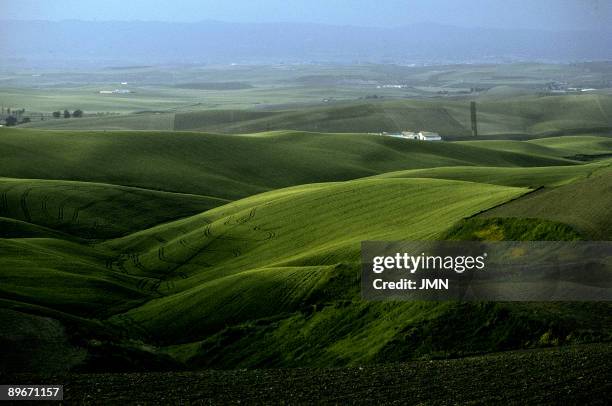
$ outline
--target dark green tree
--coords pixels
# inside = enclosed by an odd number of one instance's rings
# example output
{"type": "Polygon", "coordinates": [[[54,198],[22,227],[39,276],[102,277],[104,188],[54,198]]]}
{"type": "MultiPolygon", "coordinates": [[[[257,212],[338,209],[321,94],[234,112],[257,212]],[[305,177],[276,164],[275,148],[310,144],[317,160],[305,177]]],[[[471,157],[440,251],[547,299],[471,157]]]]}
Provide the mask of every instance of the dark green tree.
{"type": "Polygon", "coordinates": [[[6,118],[5,121],[6,126],[15,126],[17,123],[17,119],[16,117],[11,115],[6,118]]]}
{"type": "Polygon", "coordinates": [[[53,117],[56,118],[60,118],[61,114],[61,112],[59,111],[54,111],[52,114],[53,117]]]}
{"type": "Polygon", "coordinates": [[[67,110],[64,110],[63,115],[64,118],[69,118],[71,117],[71,113],[67,110]]]}
{"type": "Polygon", "coordinates": [[[72,114],[72,116],[76,118],[80,118],[83,117],[83,111],[79,109],[75,110],[72,114]]]}

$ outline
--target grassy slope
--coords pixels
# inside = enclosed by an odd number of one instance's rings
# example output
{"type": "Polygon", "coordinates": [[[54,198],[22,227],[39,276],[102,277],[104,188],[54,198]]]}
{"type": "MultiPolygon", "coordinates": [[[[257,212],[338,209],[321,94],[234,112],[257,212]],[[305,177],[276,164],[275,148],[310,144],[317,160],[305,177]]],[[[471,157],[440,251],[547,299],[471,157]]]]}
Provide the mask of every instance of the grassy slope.
{"type": "Polygon", "coordinates": [[[570,225],[594,239],[599,240],[612,240],[612,216],[610,216],[610,207],[612,207],[612,168],[608,167],[595,172],[591,177],[553,189],[545,189],[503,206],[489,211],[483,214],[484,217],[516,217],[539,218],[560,222],[570,225]]]}
{"type": "Polygon", "coordinates": [[[345,103],[333,106],[318,107],[296,111],[279,112],[272,116],[247,120],[239,120],[222,123],[210,123],[210,114],[205,112],[198,118],[197,113],[177,114],[175,121],[175,129],[206,129],[210,131],[237,133],[245,133],[285,129],[298,129],[302,131],[327,132],[363,132],[400,131],[404,129],[432,129],[444,134],[467,134],[467,130],[442,107],[431,104],[395,101],[378,103],[364,102],[345,103]]]}
{"type": "Polygon", "coordinates": [[[36,121],[23,125],[24,128],[42,128],[52,130],[73,130],[77,129],[84,130],[90,129],[114,131],[123,130],[143,130],[172,131],[174,128],[174,113],[139,113],[137,114],[131,114],[100,116],[66,119],[48,119],[44,121],[36,121]]]}
{"type": "MultiPolygon", "coordinates": [[[[502,98],[488,102],[478,103],[479,119],[479,131],[483,134],[491,134],[509,132],[536,134],[571,129],[602,127],[611,127],[609,118],[612,112],[612,97],[603,95],[568,95],[559,97],[555,96],[536,97],[530,96],[515,98],[502,98]]],[[[466,114],[466,124],[469,119],[466,114]]]]}
{"type": "Polygon", "coordinates": [[[502,151],[509,151],[539,156],[573,157],[577,155],[587,156],[590,155],[597,155],[612,151],[612,138],[608,137],[594,136],[565,136],[561,137],[553,137],[531,140],[527,142],[503,140],[481,141],[465,141],[459,143],[465,145],[472,145],[502,151]]]}
{"type": "MultiPolygon", "coordinates": [[[[438,132],[444,135],[470,135],[469,103],[437,100],[433,102],[410,100],[392,100],[375,102],[357,102],[278,113],[274,116],[247,120],[230,120],[222,124],[211,120],[211,113],[203,112],[198,120],[197,113],[177,114],[175,121],[175,129],[204,129],[209,131],[242,133],[278,129],[294,129],[310,131],[345,132],[356,132],[399,131],[407,129],[417,130],[424,129],[438,132]]],[[[478,103],[479,115],[479,127],[482,134],[524,133],[535,134],[570,129],[601,127],[610,127],[609,117],[612,112],[612,97],[599,95],[574,95],[558,97],[541,97],[531,96],[512,98],[488,98],[478,103]]]]}
{"type": "MultiPolygon", "coordinates": [[[[291,366],[297,335],[284,340],[284,329],[303,323],[301,310],[316,303],[354,297],[355,265],[360,240],[372,238],[431,238],[459,219],[523,193],[524,189],[429,179],[382,179],[304,186],[258,195],[191,217],[128,236],[94,248],[56,239],[2,239],[2,298],[87,317],[105,318],[114,314],[112,320],[130,335],[172,343],[194,341],[218,332],[222,335],[225,327],[272,316],[290,317],[267,334],[265,340],[250,340],[249,351],[280,333],[275,349],[285,344],[286,359],[280,363],[291,366]],[[373,218],[370,208],[372,203],[381,209],[379,215],[373,218]],[[429,220],[433,209],[437,222],[429,220]],[[155,296],[165,296],[157,301],[149,301],[155,296]]],[[[349,306],[343,313],[328,307],[315,322],[314,327],[342,314],[345,329],[366,314],[373,319],[371,325],[351,328],[361,338],[323,335],[317,352],[325,352],[316,362],[320,364],[372,359],[392,336],[382,333],[392,324],[404,325],[443,312],[444,306],[434,306],[423,314],[418,307],[408,304],[390,308],[391,317],[381,323],[375,320],[383,309],[378,306],[349,306]],[[366,352],[354,351],[358,348],[367,348],[366,352]],[[360,347],[366,341],[372,345],[360,347]]],[[[195,358],[200,354],[196,343],[195,358]]]]}
{"type": "MultiPolygon", "coordinates": [[[[25,229],[34,232],[34,225],[83,238],[96,238],[103,239],[116,237],[161,223],[195,214],[226,203],[226,200],[195,195],[171,193],[97,183],[67,181],[0,178],[0,216],[23,222],[25,229]],[[31,226],[25,227],[26,222],[31,226]]],[[[15,235],[18,224],[13,222],[11,234],[15,235]]],[[[4,236],[10,230],[0,229],[0,236],[4,236]]]]}
{"type": "Polygon", "coordinates": [[[141,288],[143,280],[118,271],[112,271],[105,265],[113,258],[109,253],[99,250],[94,250],[83,245],[57,239],[0,239],[2,272],[0,276],[0,294],[1,298],[42,306],[75,315],[101,318],[138,304],[151,297],[151,292],[141,288]]]}
{"type": "MultiPolygon", "coordinates": [[[[11,154],[0,163],[1,175],[79,178],[160,188],[206,190],[243,196],[287,184],[351,178],[399,169],[450,166],[425,170],[419,175],[456,180],[412,179],[407,172],[383,178],[300,186],[267,192],[217,207],[195,216],[167,223],[89,248],[49,226],[82,236],[79,223],[61,225],[44,219],[44,194],[65,194],[52,190],[57,186],[75,186],[66,196],[71,209],[92,204],[84,195],[126,202],[118,207],[95,206],[106,216],[130,220],[117,234],[146,225],[146,217],[139,217],[131,206],[149,200],[154,209],[186,199],[187,205],[209,204],[211,199],[183,195],[104,185],[63,182],[3,179],[6,184],[16,183],[8,208],[14,217],[24,219],[22,198],[29,182],[47,192],[39,194],[35,189],[25,197],[31,221],[39,225],[6,218],[2,221],[23,232],[52,238],[0,240],[2,247],[2,298],[29,310],[31,305],[44,306],[35,312],[65,311],[78,316],[109,318],[128,335],[180,346],[167,347],[167,352],[196,366],[255,366],[342,365],[435,354],[448,355],[534,346],[542,336],[556,342],[605,339],[608,308],[567,304],[522,306],[439,303],[361,303],[358,298],[358,241],[365,239],[401,239],[434,238],[462,219],[526,192],[522,189],[481,183],[490,172],[493,184],[517,186],[558,186],[583,177],[587,180],[544,191],[548,193],[599,178],[600,182],[583,190],[585,210],[599,230],[607,230],[607,211],[588,208],[609,195],[605,163],[582,165],[558,157],[556,146],[547,146],[550,155],[510,152],[453,143],[420,143],[375,136],[286,133],[270,133],[239,137],[187,134],[82,133],[72,134],[6,130],[0,133],[0,142],[11,154]],[[228,181],[213,185],[203,183],[222,176],[228,181]],[[36,158],[37,165],[26,167],[23,163],[36,158]],[[486,332],[479,331],[481,325],[491,326],[486,332]],[[176,164],[181,169],[167,173],[176,164]],[[480,168],[475,165],[508,167],[480,168]]],[[[565,214],[573,208],[563,205],[565,214]]]]}
{"type": "Polygon", "coordinates": [[[587,155],[591,155],[596,156],[602,154],[608,154],[612,153],[612,138],[608,137],[608,138],[593,136],[568,136],[566,137],[553,137],[528,141],[530,144],[537,145],[542,147],[551,148],[561,152],[564,156],[587,155]]]}
{"type": "Polygon", "coordinates": [[[558,186],[588,177],[597,170],[606,167],[606,163],[598,163],[582,165],[524,168],[492,167],[481,166],[477,167],[466,166],[420,169],[390,172],[375,177],[378,178],[428,178],[457,180],[510,186],[535,188],[542,187],[553,187],[558,186]]]}
{"type": "Polygon", "coordinates": [[[492,166],[535,166],[566,165],[573,162],[555,157],[536,157],[532,155],[503,151],[492,154],[488,149],[451,143],[428,143],[376,136],[349,134],[321,134],[286,132],[267,133],[257,136],[229,136],[193,133],[85,132],[77,133],[2,129],[0,133],[0,148],[6,152],[0,163],[0,175],[17,178],[71,180],[117,184],[157,190],[197,194],[227,199],[234,199],[273,189],[307,183],[346,180],[402,169],[465,165],[492,166]],[[24,165],[24,162],[36,162],[36,165],[24,165]]]}
{"type": "MultiPolygon", "coordinates": [[[[135,237],[147,250],[139,255],[139,264],[148,271],[149,276],[158,275],[165,281],[164,287],[170,295],[129,312],[127,316],[158,338],[185,341],[218,331],[225,325],[297,310],[302,303],[326,287],[330,278],[337,276],[336,265],[358,261],[360,240],[431,239],[460,219],[524,193],[522,189],[441,180],[415,179],[381,179],[310,186],[301,191],[292,190],[269,193],[265,202],[257,197],[233,204],[212,210],[193,219],[193,225],[182,222],[182,229],[172,237],[161,227],[116,241],[111,244],[136,247],[135,237]],[[165,239],[167,243],[150,245],[158,237],[165,239]],[[371,206],[378,207],[372,214],[371,206]],[[202,223],[205,217],[210,224],[202,223]],[[210,315],[202,320],[202,314],[210,315]]],[[[125,264],[129,272],[139,271],[125,264]]]]}

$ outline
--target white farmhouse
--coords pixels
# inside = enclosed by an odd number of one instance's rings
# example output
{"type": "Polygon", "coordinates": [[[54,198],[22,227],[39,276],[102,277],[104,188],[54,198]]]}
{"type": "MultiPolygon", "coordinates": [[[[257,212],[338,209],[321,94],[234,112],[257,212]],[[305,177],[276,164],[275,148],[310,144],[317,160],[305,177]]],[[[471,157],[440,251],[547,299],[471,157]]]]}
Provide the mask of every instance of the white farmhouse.
{"type": "Polygon", "coordinates": [[[418,132],[418,133],[410,131],[403,131],[400,133],[386,133],[388,132],[374,133],[374,134],[393,137],[405,139],[425,141],[441,141],[442,137],[438,133],[423,131],[418,132]]]}
{"type": "Polygon", "coordinates": [[[100,89],[99,94],[127,94],[132,93],[132,91],[128,89],[116,89],[112,90],[101,90],[100,89]]]}

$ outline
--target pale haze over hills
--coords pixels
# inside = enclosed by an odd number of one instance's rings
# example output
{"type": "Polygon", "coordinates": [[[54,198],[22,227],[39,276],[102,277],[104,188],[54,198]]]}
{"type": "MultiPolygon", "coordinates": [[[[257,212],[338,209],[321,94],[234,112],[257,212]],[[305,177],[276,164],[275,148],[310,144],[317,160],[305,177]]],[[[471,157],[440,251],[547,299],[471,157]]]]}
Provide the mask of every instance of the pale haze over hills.
{"type": "Polygon", "coordinates": [[[104,64],[206,63],[275,63],[279,62],[390,63],[422,64],[525,61],[564,62],[611,59],[612,55],[612,2],[605,0],[470,0],[381,0],[374,2],[367,0],[235,0],[224,2],[212,0],[130,0],[107,0],[103,2],[24,0],[5,4],[0,17],[0,66],[54,66],[63,68],[104,64]]]}
{"type": "Polygon", "coordinates": [[[603,30],[563,30],[557,31],[530,29],[470,28],[429,23],[412,24],[398,27],[366,27],[305,23],[247,23],[208,21],[191,23],[183,22],[119,21],[98,22],[73,20],[67,21],[39,21],[5,20],[0,26],[0,51],[3,56],[0,66],[69,66],[93,64],[222,63],[298,62],[373,63],[446,63],[540,61],[565,62],[592,60],[609,60],[612,56],[611,33],[603,30]]]}
{"type": "Polygon", "coordinates": [[[396,27],[422,23],[434,23],[453,26],[516,29],[536,29],[552,31],[573,30],[600,30],[609,28],[612,15],[612,3],[608,0],[389,0],[256,0],[232,0],[223,2],[216,0],[107,0],[102,2],[75,0],[23,0],[3,3],[1,19],[36,20],[141,21],[196,22],[211,20],[246,23],[280,22],[381,27],[396,27]]]}

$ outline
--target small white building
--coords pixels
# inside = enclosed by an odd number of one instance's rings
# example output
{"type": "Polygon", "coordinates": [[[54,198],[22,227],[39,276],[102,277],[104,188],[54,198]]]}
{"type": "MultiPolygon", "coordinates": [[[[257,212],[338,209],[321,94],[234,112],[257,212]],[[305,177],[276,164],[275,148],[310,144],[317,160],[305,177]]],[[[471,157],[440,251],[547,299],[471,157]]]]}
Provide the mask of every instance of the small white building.
{"type": "Polygon", "coordinates": [[[394,137],[398,138],[415,140],[426,141],[442,141],[442,137],[438,133],[423,131],[418,132],[418,133],[410,131],[403,131],[400,133],[389,133],[385,132],[377,133],[372,133],[370,134],[378,135],[394,137]]]}
{"type": "Polygon", "coordinates": [[[128,89],[116,89],[112,90],[101,90],[100,89],[99,94],[128,94],[132,93],[132,91],[128,89]]]}

